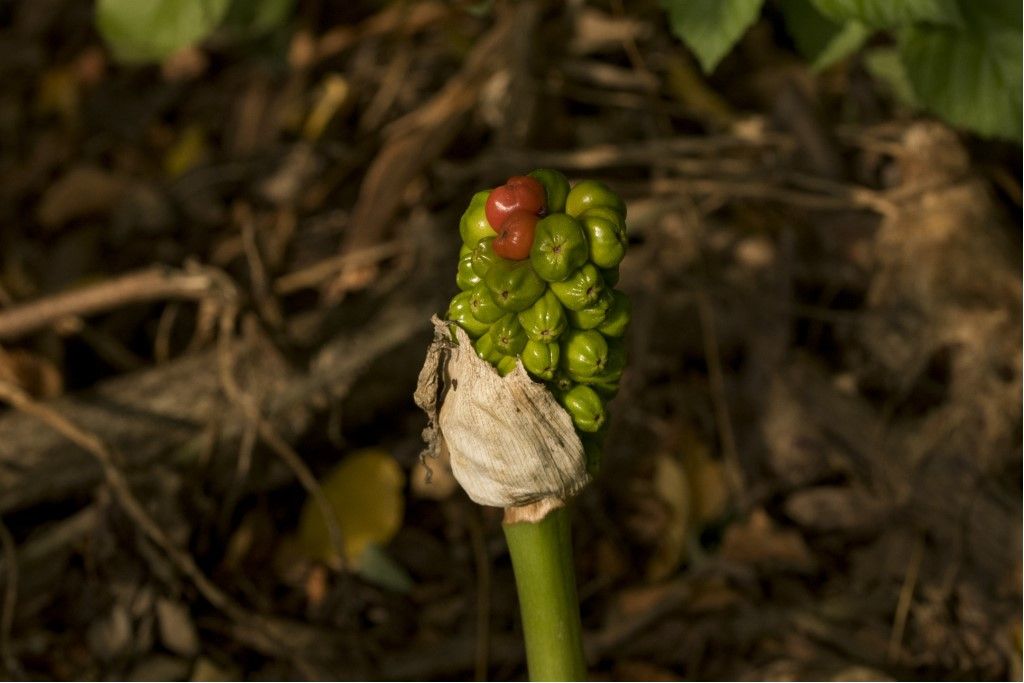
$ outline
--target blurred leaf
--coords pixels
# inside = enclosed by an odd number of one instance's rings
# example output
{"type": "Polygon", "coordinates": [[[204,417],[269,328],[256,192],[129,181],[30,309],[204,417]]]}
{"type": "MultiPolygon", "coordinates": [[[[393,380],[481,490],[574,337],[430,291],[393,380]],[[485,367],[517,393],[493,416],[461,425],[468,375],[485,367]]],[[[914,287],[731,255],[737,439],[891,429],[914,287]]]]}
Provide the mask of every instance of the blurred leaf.
{"type": "Polygon", "coordinates": [[[814,69],[823,69],[848,56],[859,49],[870,35],[872,31],[861,23],[856,21],[836,22],[823,14],[808,0],[781,0],[780,6],[788,31],[801,54],[810,61],[814,69]]]}
{"type": "Polygon", "coordinates": [[[370,582],[395,592],[406,593],[414,586],[413,581],[403,566],[393,559],[378,544],[372,543],[367,545],[360,559],[358,570],[359,575],[370,582]]]}
{"type": "Polygon", "coordinates": [[[732,48],[758,17],[764,0],[661,0],[661,4],[668,14],[672,30],[696,55],[705,73],[710,73],[732,48]]]}
{"type": "Polygon", "coordinates": [[[911,106],[917,106],[914,95],[913,88],[910,82],[904,65],[899,54],[899,50],[893,47],[879,47],[868,51],[864,57],[864,65],[872,77],[888,88],[894,97],[901,103],[911,106]]]}
{"type": "Polygon", "coordinates": [[[99,167],[87,165],[73,166],[63,175],[52,182],[43,193],[36,208],[36,218],[43,227],[51,231],[55,231],[78,219],[106,213],[118,202],[123,195],[126,187],[125,179],[99,167]]]}
{"type": "MultiPolygon", "coordinates": [[[[390,453],[380,449],[366,449],[347,456],[321,482],[324,493],[334,513],[343,537],[345,557],[356,567],[360,567],[365,551],[370,544],[386,544],[400,528],[404,511],[404,474],[390,453]]],[[[298,534],[304,552],[311,558],[334,564],[335,552],[325,518],[315,500],[309,497],[304,505],[300,519],[298,534]]]]}
{"type": "Polygon", "coordinates": [[[687,450],[684,464],[691,493],[690,511],[694,521],[694,526],[698,529],[721,519],[727,511],[730,503],[730,494],[724,467],[721,462],[712,458],[706,446],[702,443],[687,450]]]}
{"type": "Polygon", "coordinates": [[[164,169],[170,177],[177,177],[201,163],[207,158],[208,148],[205,131],[201,125],[194,124],[189,126],[182,131],[175,142],[167,152],[164,159],[164,169]]]}
{"type": "Polygon", "coordinates": [[[309,141],[316,141],[322,134],[330,122],[342,107],[349,102],[349,97],[351,90],[347,80],[342,75],[335,73],[329,73],[324,78],[320,86],[317,98],[305,122],[303,129],[303,136],[309,141]]]}
{"type": "Polygon", "coordinates": [[[1022,78],[1021,57],[1022,45],[1019,19],[1014,25],[999,24],[983,16],[972,17],[971,29],[965,31],[925,24],[912,26],[901,35],[900,52],[917,102],[952,123],[983,135],[1020,140],[1022,115],[1022,78]]]}
{"type": "Polygon", "coordinates": [[[647,566],[647,575],[650,580],[656,581],[666,578],[674,572],[685,556],[687,543],[693,521],[691,515],[691,484],[688,480],[686,470],[678,459],[667,454],[659,454],[655,460],[652,480],[655,495],[663,505],[667,518],[664,524],[658,545],[647,566]]]}
{"type": "Polygon", "coordinates": [[[43,72],[39,79],[36,100],[36,110],[42,114],[57,114],[70,124],[77,121],[79,108],[79,85],[77,75],[72,67],[54,67],[43,72]]]}
{"type": "Polygon", "coordinates": [[[960,10],[964,18],[964,22],[969,29],[982,33],[989,31],[1012,30],[1020,33],[1024,11],[1020,2],[1007,2],[1003,0],[960,0],[960,10]]]}
{"type": "Polygon", "coordinates": [[[727,127],[735,120],[736,114],[725,99],[710,87],[689,54],[681,49],[670,54],[665,65],[665,86],[669,94],[697,117],[718,126],[727,127]]]}
{"type": "Polygon", "coordinates": [[[820,12],[837,22],[858,21],[873,27],[891,27],[903,25],[918,21],[924,21],[957,26],[963,22],[955,0],[811,0],[820,12]]]}
{"type": "Polygon", "coordinates": [[[159,61],[180,49],[203,40],[217,27],[226,14],[230,0],[97,0],[96,19],[97,27],[117,59],[127,62],[150,62],[159,61]]]}
{"type": "Polygon", "coordinates": [[[265,34],[283,25],[288,21],[294,10],[295,0],[231,0],[229,9],[224,24],[232,29],[252,36],[265,34]]]}
{"type": "Polygon", "coordinates": [[[871,29],[860,23],[852,21],[846,23],[838,33],[834,35],[822,52],[811,60],[813,68],[818,70],[826,68],[852,54],[858,50],[866,41],[871,34],[871,29]]]}
{"type": "Polygon", "coordinates": [[[781,528],[762,508],[757,508],[744,520],[739,520],[729,526],[725,531],[719,553],[721,558],[740,564],[786,569],[806,573],[814,571],[816,564],[814,557],[803,538],[797,531],[781,528]]]}

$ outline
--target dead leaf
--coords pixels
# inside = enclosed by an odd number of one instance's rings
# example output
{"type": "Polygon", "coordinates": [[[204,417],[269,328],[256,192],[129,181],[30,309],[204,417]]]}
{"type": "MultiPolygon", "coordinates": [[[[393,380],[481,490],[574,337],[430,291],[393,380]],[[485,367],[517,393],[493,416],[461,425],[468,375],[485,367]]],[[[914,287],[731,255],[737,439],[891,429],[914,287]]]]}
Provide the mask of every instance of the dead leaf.
{"type": "Polygon", "coordinates": [[[82,165],[73,168],[46,189],[36,208],[37,219],[42,226],[51,230],[57,230],[74,220],[108,212],[121,196],[126,186],[124,179],[96,167],[82,165]]]}
{"type": "Polygon", "coordinates": [[[816,562],[801,535],[795,531],[780,528],[763,509],[757,509],[747,519],[730,525],[725,533],[719,553],[722,558],[734,562],[762,567],[780,568],[807,573],[814,570],[816,562]]]}
{"type": "Polygon", "coordinates": [[[164,598],[159,598],[156,603],[155,609],[158,627],[161,641],[168,650],[183,657],[190,658],[198,654],[200,646],[197,632],[188,609],[184,604],[164,598]]]}
{"type": "Polygon", "coordinates": [[[880,522],[886,510],[885,504],[879,499],[870,495],[865,491],[849,486],[824,486],[798,491],[790,495],[785,505],[786,514],[803,527],[821,532],[833,532],[840,531],[851,532],[862,531],[872,528],[880,522]]]}
{"type": "Polygon", "coordinates": [[[730,493],[724,466],[721,462],[712,458],[709,446],[698,434],[695,429],[686,429],[681,437],[681,447],[683,454],[683,464],[686,474],[690,495],[690,514],[693,520],[692,524],[695,532],[699,532],[704,526],[721,518],[727,512],[730,502],[730,493]]]}
{"type": "Polygon", "coordinates": [[[662,526],[657,547],[647,566],[647,577],[654,581],[663,579],[671,575],[678,567],[685,556],[686,546],[693,520],[691,516],[691,485],[688,479],[686,470],[677,458],[661,453],[655,458],[652,482],[654,493],[664,505],[667,515],[662,526]]]}
{"type": "Polygon", "coordinates": [[[241,679],[241,673],[235,666],[223,666],[206,657],[200,657],[196,662],[192,672],[190,680],[196,682],[234,681],[241,679]]]}

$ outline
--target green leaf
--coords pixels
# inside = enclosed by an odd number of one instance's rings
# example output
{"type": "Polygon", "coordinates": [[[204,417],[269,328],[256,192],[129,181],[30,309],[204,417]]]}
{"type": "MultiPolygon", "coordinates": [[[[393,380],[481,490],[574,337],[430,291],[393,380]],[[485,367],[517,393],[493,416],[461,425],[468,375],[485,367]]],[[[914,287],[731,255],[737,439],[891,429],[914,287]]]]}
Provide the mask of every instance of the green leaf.
{"type": "Polygon", "coordinates": [[[923,21],[958,26],[963,22],[956,0],[810,0],[821,13],[837,22],[858,21],[873,27],[891,27],[904,25],[917,21],[923,21]]]}
{"type": "Polygon", "coordinates": [[[378,544],[373,543],[366,545],[357,568],[357,573],[366,580],[379,586],[398,593],[406,594],[413,588],[414,582],[404,567],[388,554],[378,544]]]}
{"type": "Polygon", "coordinates": [[[977,33],[984,33],[990,31],[1005,31],[1012,30],[1020,33],[1024,12],[1020,3],[1003,0],[960,0],[960,10],[964,18],[966,26],[977,33]]]}
{"type": "Polygon", "coordinates": [[[863,62],[865,67],[872,77],[887,87],[898,101],[906,105],[915,107],[919,106],[915,100],[914,92],[898,49],[894,47],[886,47],[873,48],[865,54],[863,62]]]}
{"type": "Polygon", "coordinates": [[[295,0],[230,0],[230,9],[225,20],[225,24],[237,32],[251,36],[257,36],[270,32],[286,23],[294,11],[295,0]]]}
{"type": "Polygon", "coordinates": [[[224,17],[231,0],[98,0],[96,7],[96,21],[98,29],[118,60],[135,63],[158,61],[182,48],[200,41],[209,35],[219,24],[224,17]]]}
{"type": "MultiPolygon", "coordinates": [[[[1021,34],[1018,23],[1000,27],[990,23],[982,30],[960,31],[948,28],[921,24],[909,28],[900,36],[900,53],[918,103],[955,125],[961,126],[984,136],[1021,140],[1022,101],[1021,34]]],[[[978,23],[968,22],[981,29],[985,20],[978,17],[978,23]]]]}
{"type": "Polygon", "coordinates": [[[857,20],[838,23],[823,14],[808,0],[781,0],[780,6],[788,31],[801,54],[811,62],[814,69],[818,70],[826,68],[857,51],[871,34],[871,30],[857,20]]]}
{"type": "Polygon", "coordinates": [[[672,30],[696,55],[704,71],[709,74],[732,48],[758,17],[764,0],[661,0],[661,4],[668,14],[672,30]]]}

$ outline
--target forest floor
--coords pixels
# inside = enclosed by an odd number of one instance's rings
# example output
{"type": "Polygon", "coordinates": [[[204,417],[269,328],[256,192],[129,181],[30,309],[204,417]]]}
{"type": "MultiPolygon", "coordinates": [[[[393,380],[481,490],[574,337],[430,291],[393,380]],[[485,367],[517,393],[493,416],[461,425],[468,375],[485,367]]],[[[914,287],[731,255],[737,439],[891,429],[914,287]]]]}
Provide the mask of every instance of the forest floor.
{"type": "Polygon", "coordinates": [[[970,138],[898,106],[855,58],[817,75],[808,71],[769,12],[710,78],[701,75],[655,5],[526,2],[471,9],[452,3],[302,3],[294,25],[254,43],[221,36],[153,67],[129,68],[113,63],[92,26],[91,3],[73,0],[0,3],[0,405],[0,671],[15,679],[516,679],[525,676],[516,602],[499,510],[472,505],[437,462],[429,485],[418,457],[425,420],[411,399],[436,314],[454,292],[459,216],[474,192],[539,166],[604,180],[628,200],[631,247],[619,284],[634,300],[628,367],[614,413],[602,471],[573,507],[576,562],[590,676],[597,680],[756,679],[1021,679],[1021,148],[970,138]],[[398,502],[348,511],[358,528],[400,519],[371,562],[328,563],[296,539],[304,509],[331,468],[367,447],[399,467],[398,502]]]}

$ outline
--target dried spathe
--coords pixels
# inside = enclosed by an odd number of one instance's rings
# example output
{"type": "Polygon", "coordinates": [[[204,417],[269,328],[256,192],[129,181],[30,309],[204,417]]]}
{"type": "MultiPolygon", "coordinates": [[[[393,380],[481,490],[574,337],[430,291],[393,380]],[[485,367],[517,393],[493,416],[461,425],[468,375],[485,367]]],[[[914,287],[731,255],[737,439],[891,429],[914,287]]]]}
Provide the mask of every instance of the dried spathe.
{"type": "Polygon", "coordinates": [[[499,507],[516,507],[547,500],[560,502],[580,491],[589,481],[583,447],[569,414],[557,402],[545,385],[533,381],[521,364],[504,377],[477,355],[467,334],[459,326],[453,326],[457,341],[451,341],[450,325],[434,317],[435,337],[420,375],[415,400],[427,413],[431,421],[424,435],[427,442],[427,454],[436,455],[447,447],[453,473],[472,500],[480,504],[499,507]]]}

